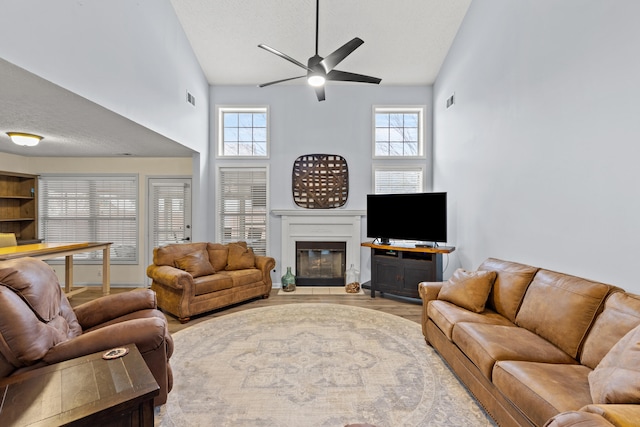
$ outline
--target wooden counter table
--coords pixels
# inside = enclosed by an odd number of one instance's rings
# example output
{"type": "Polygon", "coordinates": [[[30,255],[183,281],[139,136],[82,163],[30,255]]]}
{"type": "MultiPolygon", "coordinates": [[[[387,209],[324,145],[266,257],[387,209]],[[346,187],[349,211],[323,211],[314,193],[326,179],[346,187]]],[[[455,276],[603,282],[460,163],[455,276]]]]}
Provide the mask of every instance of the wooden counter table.
{"type": "Polygon", "coordinates": [[[110,249],[111,243],[84,242],[82,243],[42,243],[5,247],[0,249],[0,261],[26,257],[30,257],[45,260],[65,256],[65,295],[70,296],[86,290],[86,287],[73,290],[73,254],[103,250],[102,287],[103,295],[108,295],[110,292],[110,249]]]}

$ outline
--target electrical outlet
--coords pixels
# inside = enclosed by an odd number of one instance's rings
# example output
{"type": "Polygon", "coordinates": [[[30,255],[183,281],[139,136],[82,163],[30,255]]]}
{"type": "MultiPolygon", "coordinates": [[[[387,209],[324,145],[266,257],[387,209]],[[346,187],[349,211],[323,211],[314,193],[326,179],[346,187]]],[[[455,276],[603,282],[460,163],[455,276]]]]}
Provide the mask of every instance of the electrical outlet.
{"type": "Polygon", "coordinates": [[[100,270],[98,270],[97,275],[99,277],[103,276],[102,275],[102,271],[100,270]]]}

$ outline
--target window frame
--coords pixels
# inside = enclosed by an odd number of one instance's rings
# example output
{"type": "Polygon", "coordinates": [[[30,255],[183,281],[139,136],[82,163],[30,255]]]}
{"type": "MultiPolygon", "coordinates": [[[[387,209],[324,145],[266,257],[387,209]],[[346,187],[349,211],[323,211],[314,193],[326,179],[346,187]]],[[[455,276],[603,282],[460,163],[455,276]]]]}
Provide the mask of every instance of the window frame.
{"type": "Polygon", "coordinates": [[[372,105],[372,158],[375,160],[403,160],[407,159],[411,160],[427,158],[427,142],[425,137],[426,131],[425,132],[426,120],[425,116],[426,112],[426,105],[409,105],[403,106],[397,105],[393,106],[387,105],[372,105]],[[405,113],[418,114],[418,147],[416,155],[405,155],[401,156],[383,155],[376,155],[376,115],[379,113],[405,113]]]}
{"type": "Polygon", "coordinates": [[[407,171],[414,171],[419,170],[421,174],[421,189],[417,192],[426,192],[427,185],[427,181],[426,176],[427,170],[426,165],[420,164],[375,164],[374,162],[372,169],[372,194],[384,194],[382,193],[377,193],[376,189],[377,187],[376,176],[376,172],[381,171],[387,171],[392,172],[396,171],[400,172],[407,171]]]}
{"type": "Polygon", "coordinates": [[[215,121],[216,127],[215,131],[216,139],[215,157],[221,159],[230,159],[251,160],[258,159],[262,160],[270,158],[270,110],[268,105],[217,105],[215,108],[215,121]],[[224,137],[224,113],[266,113],[266,140],[265,155],[234,155],[224,154],[224,146],[225,142],[224,137]]]}
{"type": "MultiPolygon", "coordinates": [[[[47,238],[43,235],[45,228],[44,223],[47,219],[47,215],[44,211],[47,201],[50,197],[44,194],[47,186],[43,181],[74,181],[83,182],[114,181],[133,181],[131,195],[135,204],[132,222],[135,230],[135,237],[126,243],[132,243],[134,249],[132,257],[126,257],[122,258],[118,257],[117,252],[119,242],[115,239],[108,238],[104,239],[98,238],[96,234],[87,241],[106,241],[111,242],[110,261],[112,265],[139,265],[140,240],[139,236],[140,228],[140,223],[139,219],[140,211],[140,199],[139,178],[139,174],[101,174],[41,174],[39,177],[38,193],[39,216],[38,220],[39,232],[41,238],[47,238]]],[[[96,251],[74,256],[74,264],[100,264],[103,262],[102,257],[102,251],[96,251]]],[[[93,199],[89,198],[90,204],[89,210],[94,212],[97,208],[96,203],[99,199],[93,199]]],[[[53,264],[64,263],[64,257],[47,260],[53,264]]],[[[91,216],[86,218],[96,220],[96,217],[91,216]]]]}

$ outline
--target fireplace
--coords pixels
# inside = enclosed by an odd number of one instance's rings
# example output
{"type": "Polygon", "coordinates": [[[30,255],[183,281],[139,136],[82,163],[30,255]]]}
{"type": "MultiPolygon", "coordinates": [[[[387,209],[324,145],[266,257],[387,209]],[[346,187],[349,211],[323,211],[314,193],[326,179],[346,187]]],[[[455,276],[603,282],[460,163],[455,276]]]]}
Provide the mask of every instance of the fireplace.
{"type": "MultiPolygon", "coordinates": [[[[335,242],[344,242],[346,247],[341,263],[348,268],[352,263],[356,269],[360,270],[361,238],[361,219],[366,213],[365,211],[341,209],[295,209],[293,210],[271,210],[272,215],[281,217],[281,256],[278,262],[283,272],[290,266],[297,278],[299,277],[297,261],[297,244],[304,242],[328,243],[335,242]]],[[[344,286],[344,269],[341,273],[340,284],[344,286]]],[[[297,279],[296,285],[301,285],[297,279]]]]}
{"type": "Polygon", "coordinates": [[[296,285],[323,286],[340,286],[344,285],[344,280],[346,261],[346,242],[324,242],[305,241],[301,242],[296,242],[296,285]]]}

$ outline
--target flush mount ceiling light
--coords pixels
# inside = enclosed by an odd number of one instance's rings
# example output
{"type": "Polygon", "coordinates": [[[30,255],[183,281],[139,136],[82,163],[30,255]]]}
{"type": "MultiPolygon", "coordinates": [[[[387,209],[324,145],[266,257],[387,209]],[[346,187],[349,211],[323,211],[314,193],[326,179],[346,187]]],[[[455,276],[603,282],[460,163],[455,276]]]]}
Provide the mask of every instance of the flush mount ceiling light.
{"type": "Polygon", "coordinates": [[[44,138],[37,135],[25,133],[17,132],[7,132],[7,134],[15,144],[23,146],[35,146],[44,138]]]}

